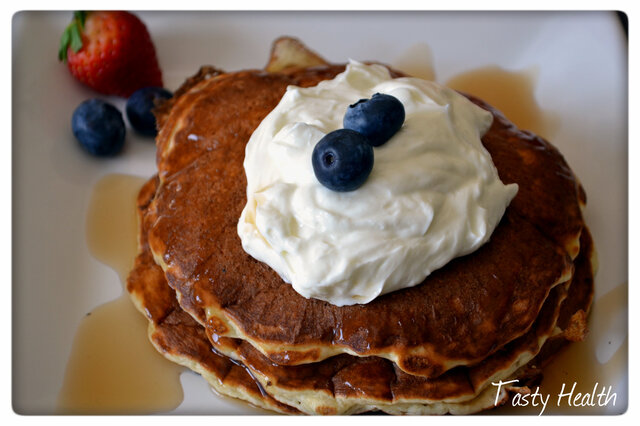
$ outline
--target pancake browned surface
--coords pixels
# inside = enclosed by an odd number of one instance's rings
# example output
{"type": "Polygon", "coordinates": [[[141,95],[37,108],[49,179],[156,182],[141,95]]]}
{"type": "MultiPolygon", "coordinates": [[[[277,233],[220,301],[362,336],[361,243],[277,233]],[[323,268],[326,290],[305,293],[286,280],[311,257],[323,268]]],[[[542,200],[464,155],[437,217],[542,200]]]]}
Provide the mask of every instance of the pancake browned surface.
{"type": "Polygon", "coordinates": [[[488,243],[473,254],[455,260],[428,277],[422,285],[383,296],[365,305],[339,307],[300,296],[271,269],[245,254],[236,231],[237,220],[246,201],[246,181],[242,165],[245,145],[256,126],[280,99],[287,85],[309,86],[342,72],[343,66],[328,66],[274,73],[251,71],[217,75],[199,82],[174,102],[158,137],[158,166],[161,183],[150,213],[155,219],[148,238],[153,252],[184,307],[193,314],[203,309],[215,334],[247,340],[275,363],[291,365],[318,361],[340,353],[386,357],[406,372],[434,378],[453,367],[476,363],[528,331],[552,288],[570,278],[582,223],[577,194],[577,181],[557,150],[538,138],[519,131],[493,110],[496,121],[483,140],[494,159],[502,180],[519,183],[521,189],[488,243]]]}
{"type": "MultiPolygon", "coordinates": [[[[582,250],[576,261],[577,268],[569,290],[570,297],[565,300],[565,286],[556,286],[544,305],[536,322],[528,333],[473,368],[458,367],[433,380],[406,374],[387,360],[375,357],[364,358],[345,355],[334,357],[315,364],[298,366],[276,366],[244,341],[214,337],[214,348],[232,352],[239,362],[233,363],[228,359],[213,352],[201,326],[180,308],[160,269],[152,260],[145,237],[149,222],[144,213],[147,203],[140,201],[139,207],[142,218],[140,240],[141,251],[128,281],[128,289],[140,310],[145,313],[150,322],[150,338],[158,350],[170,359],[201,373],[217,389],[223,393],[248,400],[256,405],[291,414],[296,411],[283,403],[297,407],[303,412],[315,414],[355,413],[373,410],[416,414],[469,413],[492,407],[495,401],[496,389],[486,386],[488,380],[526,377],[530,372],[521,370],[522,376],[512,373],[536,355],[542,343],[551,333],[559,314],[564,320],[557,324],[564,330],[556,338],[560,338],[571,326],[570,318],[589,309],[593,287],[591,264],[592,245],[588,231],[582,234],[582,250]],[[250,369],[251,376],[242,368],[244,364],[250,369]],[[257,386],[251,377],[256,377],[260,384],[257,386]],[[270,395],[282,403],[277,404],[270,395]]],[[[153,196],[151,189],[156,183],[153,179],[141,191],[140,200],[153,196]]]]}

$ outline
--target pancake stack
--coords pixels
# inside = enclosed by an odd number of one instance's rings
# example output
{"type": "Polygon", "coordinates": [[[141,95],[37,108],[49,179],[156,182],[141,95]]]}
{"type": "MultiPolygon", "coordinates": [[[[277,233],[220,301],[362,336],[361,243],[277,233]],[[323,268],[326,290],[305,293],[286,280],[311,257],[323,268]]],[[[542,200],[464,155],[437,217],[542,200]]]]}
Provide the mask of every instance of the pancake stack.
{"type": "Polygon", "coordinates": [[[378,411],[394,414],[468,414],[506,403],[511,392],[527,392],[541,378],[541,369],[566,342],[583,339],[593,292],[594,248],[580,211],[586,203],[585,193],[559,151],[544,139],[515,127],[501,113],[469,95],[470,100],[495,115],[492,126],[482,140],[505,184],[518,183],[519,190],[487,244],[471,254],[454,260],[425,279],[420,285],[381,296],[367,304],[340,307],[299,295],[270,268],[244,252],[235,227],[246,202],[246,180],[243,167],[245,144],[262,119],[276,106],[288,85],[310,87],[343,71],[345,66],[329,64],[295,40],[286,38],[276,41],[266,69],[226,73],[207,66],[183,84],[174,97],[158,108],[157,173],[142,189],[137,202],[140,221],[139,254],[126,285],[136,306],[149,320],[149,339],[164,356],[201,374],[219,392],[280,413],[349,414],[378,411]],[[519,380],[499,389],[492,382],[519,380]]]}

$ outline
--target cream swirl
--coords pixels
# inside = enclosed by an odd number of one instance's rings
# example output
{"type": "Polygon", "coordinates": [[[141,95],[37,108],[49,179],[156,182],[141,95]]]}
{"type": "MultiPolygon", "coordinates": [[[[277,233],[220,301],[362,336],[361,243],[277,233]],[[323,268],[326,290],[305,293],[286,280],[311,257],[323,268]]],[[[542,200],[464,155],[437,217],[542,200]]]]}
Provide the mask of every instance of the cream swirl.
{"type": "Polygon", "coordinates": [[[351,61],[344,72],[309,89],[290,86],[275,109],[260,123],[247,144],[244,164],[247,180],[247,202],[237,226],[244,250],[273,269],[300,294],[341,306],[369,302],[380,295],[419,284],[432,272],[456,257],[471,253],[487,242],[517,190],[517,184],[502,184],[490,156],[479,140],[492,124],[492,115],[453,90],[416,78],[391,78],[387,67],[351,61]],[[395,96],[404,104],[406,118],[403,127],[385,145],[375,148],[373,171],[363,186],[353,192],[334,192],[321,185],[315,177],[311,163],[312,149],[324,135],[342,127],[342,120],[348,105],[379,92],[395,96]]]}

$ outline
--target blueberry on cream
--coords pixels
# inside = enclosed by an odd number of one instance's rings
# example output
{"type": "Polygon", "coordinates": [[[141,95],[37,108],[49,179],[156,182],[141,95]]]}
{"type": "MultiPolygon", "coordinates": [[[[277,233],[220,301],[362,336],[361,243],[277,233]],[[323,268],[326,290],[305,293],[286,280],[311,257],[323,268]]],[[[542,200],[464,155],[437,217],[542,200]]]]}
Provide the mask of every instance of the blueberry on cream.
{"type": "Polygon", "coordinates": [[[374,161],[373,149],[366,138],[361,133],[346,129],[340,129],[329,133],[321,139],[314,148],[312,155],[312,165],[315,175],[320,183],[331,190],[344,192],[356,190],[364,183],[371,172],[374,161]]]}
{"type": "Polygon", "coordinates": [[[369,99],[361,99],[348,107],[343,120],[343,128],[356,131],[364,135],[369,141],[372,146],[377,147],[382,145],[388,141],[402,126],[405,119],[405,111],[402,103],[396,97],[386,94],[376,93],[369,99]]]}

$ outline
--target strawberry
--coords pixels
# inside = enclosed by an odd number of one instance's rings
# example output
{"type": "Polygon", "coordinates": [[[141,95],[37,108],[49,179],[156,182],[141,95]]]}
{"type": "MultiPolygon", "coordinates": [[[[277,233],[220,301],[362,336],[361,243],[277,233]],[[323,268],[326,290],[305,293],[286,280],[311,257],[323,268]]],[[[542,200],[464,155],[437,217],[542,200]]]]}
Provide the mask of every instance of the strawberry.
{"type": "Polygon", "coordinates": [[[59,52],[59,59],[67,64],[71,73],[76,79],[103,94],[127,97],[140,88],[151,86],[162,87],[162,74],[159,67],[154,46],[146,27],[140,19],[131,13],[122,11],[100,11],[84,12],[75,12],[72,21],[62,35],[59,52]]]}

